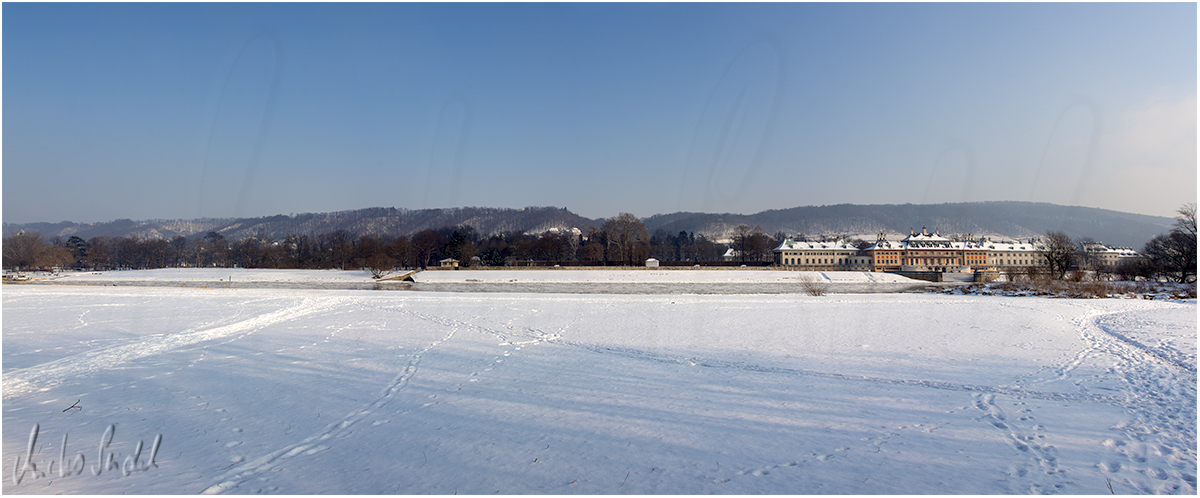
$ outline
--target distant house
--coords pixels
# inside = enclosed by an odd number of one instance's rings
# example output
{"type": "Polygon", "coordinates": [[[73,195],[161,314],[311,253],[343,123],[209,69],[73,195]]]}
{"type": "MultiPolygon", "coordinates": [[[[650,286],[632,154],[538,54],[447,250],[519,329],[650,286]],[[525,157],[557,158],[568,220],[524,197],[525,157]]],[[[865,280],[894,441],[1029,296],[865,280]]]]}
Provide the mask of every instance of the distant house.
{"type": "Polygon", "coordinates": [[[654,258],[650,258],[646,260],[645,265],[647,267],[659,267],[659,260],[658,260],[654,258]]]}
{"type": "Polygon", "coordinates": [[[459,268],[459,260],[451,258],[440,260],[440,267],[445,268],[459,268]]]}

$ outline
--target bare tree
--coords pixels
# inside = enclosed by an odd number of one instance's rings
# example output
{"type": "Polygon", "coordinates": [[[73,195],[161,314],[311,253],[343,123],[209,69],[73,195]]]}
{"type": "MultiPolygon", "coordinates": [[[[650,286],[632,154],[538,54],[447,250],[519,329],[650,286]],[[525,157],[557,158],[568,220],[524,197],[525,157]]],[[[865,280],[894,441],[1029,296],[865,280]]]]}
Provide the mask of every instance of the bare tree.
{"type": "Polygon", "coordinates": [[[826,293],[827,284],[823,281],[817,278],[810,273],[804,272],[799,278],[801,286],[808,295],[815,296],[822,296],[826,293]]]}
{"type": "Polygon", "coordinates": [[[602,225],[600,230],[605,234],[608,244],[608,248],[611,259],[633,266],[637,258],[648,251],[648,247],[643,250],[638,244],[649,244],[649,235],[643,223],[634,215],[630,213],[621,213],[617,216],[606,220],[602,225]]]}
{"type": "Polygon", "coordinates": [[[95,269],[102,269],[112,267],[109,257],[111,251],[114,244],[110,238],[105,236],[97,236],[89,240],[86,256],[86,266],[95,269]]]}
{"type": "Polygon", "coordinates": [[[1099,265],[1098,256],[1092,251],[1088,250],[1089,246],[1099,243],[1092,238],[1085,236],[1078,240],[1079,248],[1079,266],[1089,269],[1096,270],[1099,265]]]}
{"type": "Polygon", "coordinates": [[[49,246],[41,234],[34,232],[27,232],[22,230],[3,239],[3,267],[12,268],[19,270],[32,268],[38,264],[42,254],[49,246]]]}
{"type": "Polygon", "coordinates": [[[1148,260],[1148,266],[1152,277],[1163,278],[1176,282],[1187,282],[1195,278],[1197,270],[1196,205],[1190,202],[1178,210],[1179,216],[1176,220],[1175,226],[1169,233],[1156,236],[1147,243],[1143,251],[1148,260]]]}
{"type": "Polygon", "coordinates": [[[696,235],[695,240],[692,244],[692,251],[694,255],[694,260],[700,262],[719,261],[724,250],[720,245],[708,239],[702,235],[696,235]]]}
{"type": "Polygon", "coordinates": [[[1067,234],[1061,231],[1047,231],[1046,236],[1046,243],[1043,257],[1052,276],[1056,279],[1062,279],[1068,270],[1077,264],[1078,253],[1075,245],[1067,234]]]}
{"type": "Polygon", "coordinates": [[[773,239],[764,232],[761,227],[756,226],[753,231],[749,234],[745,242],[745,251],[749,253],[749,258],[753,261],[770,261],[772,258],[772,251],[776,243],[773,239]]]}
{"type": "Polygon", "coordinates": [[[204,243],[199,249],[198,261],[200,259],[200,266],[214,266],[227,267],[230,261],[230,256],[231,252],[227,241],[223,235],[214,231],[210,231],[203,238],[204,243]]]}
{"type": "Polygon", "coordinates": [[[579,259],[585,261],[604,261],[604,246],[599,242],[592,240],[582,246],[579,252],[579,259]]]}
{"type": "Polygon", "coordinates": [[[742,224],[735,227],[731,240],[731,247],[740,263],[745,263],[749,254],[749,246],[751,242],[751,235],[753,231],[748,225],[742,224]]]}
{"type": "Polygon", "coordinates": [[[1182,207],[1177,211],[1180,215],[1177,219],[1175,226],[1176,230],[1180,230],[1194,245],[1197,239],[1197,203],[1188,203],[1182,207]]]}
{"type": "Polygon", "coordinates": [[[733,232],[731,246],[741,263],[749,261],[770,261],[772,254],[772,250],[777,241],[765,233],[760,226],[756,226],[752,229],[747,225],[743,224],[736,227],[733,232]]]}
{"type": "Polygon", "coordinates": [[[387,246],[387,255],[397,261],[397,264],[405,267],[409,267],[413,266],[411,260],[413,253],[408,237],[400,236],[390,242],[387,246]]]}
{"type": "Polygon", "coordinates": [[[1142,256],[1138,257],[1125,259],[1116,265],[1115,271],[1117,275],[1121,280],[1130,281],[1134,281],[1138,278],[1151,278],[1154,274],[1148,257],[1142,256]]]}
{"type": "Polygon", "coordinates": [[[171,247],[174,266],[178,266],[187,252],[189,244],[187,239],[180,235],[176,235],[169,243],[171,247]]]}
{"type": "Polygon", "coordinates": [[[70,250],[65,247],[54,245],[46,247],[39,259],[38,267],[47,268],[54,268],[61,269],[66,268],[74,262],[74,258],[70,250]]]}
{"type": "Polygon", "coordinates": [[[433,230],[425,230],[416,234],[412,237],[411,244],[417,260],[417,266],[423,268],[427,266],[432,255],[438,247],[439,243],[439,234],[433,230]]]}
{"type": "Polygon", "coordinates": [[[1172,232],[1178,240],[1180,250],[1183,254],[1183,268],[1181,268],[1183,275],[1183,281],[1187,281],[1190,276],[1193,280],[1197,274],[1197,203],[1189,203],[1178,209],[1179,216],[1172,232]]]}
{"type": "Polygon", "coordinates": [[[367,257],[364,262],[364,267],[371,273],[373,278],[378,279],[383,277],[390,273],[396,266],[396,260],[387,255],[386,252],[376,252],[367,257]]]}
{"type": "Polygon", "coordinates": [[[1195,246],[1187,239],[1186,234],[1174,230],[1167,234],[1160,234],[1147,243],[1143,250],[1151,265],[1154,275],[1175,282],[1186,282],[1191,275],[1195,275],[1195,246]]]}

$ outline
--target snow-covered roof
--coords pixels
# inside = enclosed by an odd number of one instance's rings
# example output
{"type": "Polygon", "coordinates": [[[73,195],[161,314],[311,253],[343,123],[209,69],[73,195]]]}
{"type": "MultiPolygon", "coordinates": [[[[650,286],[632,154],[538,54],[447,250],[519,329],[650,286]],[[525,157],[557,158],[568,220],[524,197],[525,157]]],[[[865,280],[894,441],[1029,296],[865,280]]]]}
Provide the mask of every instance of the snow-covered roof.
{"type": "Polygon", "coordinates": [[[853,251],[857,252],[858,248],[844,240],[819,242],[801,241],[796,241],[789,239],[785,239],[774,251],[793,250],[834,250],[853,251]]]}
{"type": "Polygon", "coordinates": [[[890,250],[932,249],[971,250],[984,250],[987,248],[978,243],[972,242],[949,241],[942,243],[909,244],[904,242],[894,242],[883,241],[879,242],[867,249],[868,251],[881,249],[890,250]]]}
{"type": "Polygon", "coordinates": [[[878,236],[876,243],[866,249],[866,251],[887,250],[899,250],[903,248],[903,244],[896,242],[895,243],[887,240],[885,235],[882,231],[878,236]]]}
{"type": "Polygon", "coordinates": [[[1016,241],[1010,241],[994,242],[988,241],[984,246],[987,250],[997,252],[1016,252],[1043,251],[1046,249],[1044,245],[1036,241],[1028,241],[1024,242],[1016,241]]]}
{"type": "Polygon", "coordinates": [[[984,250],[983,243],[975,240],[970,234],[965,241],[955,241],[942,236],[936,231],[932,234],[928,233],[927,229],[923,227],[921,233],[912,232],[899,242],[888,241],[883,233],[879,233],[878,241],[865,251],[890,250],[935,249],[968,250],[984,250]]]}
{"type": "Polygon", "coordinates": [[[936,234],[911,234],[900,241],[910,245],[918,245],[922,244],[933,245],[937,245],[946,244],[952,242],[951,240],[936,234]]]}
{"type": "Polygon", "coordinates": [[[1089,253],[1098,254],[1114,255],[1120,257],[1128,257],[1137,256],[1138,254],[1135,250],[1129,247],[1110,247],[1100,243],[1088,243],[1083,245],[1083,250],[1089,253]]]}

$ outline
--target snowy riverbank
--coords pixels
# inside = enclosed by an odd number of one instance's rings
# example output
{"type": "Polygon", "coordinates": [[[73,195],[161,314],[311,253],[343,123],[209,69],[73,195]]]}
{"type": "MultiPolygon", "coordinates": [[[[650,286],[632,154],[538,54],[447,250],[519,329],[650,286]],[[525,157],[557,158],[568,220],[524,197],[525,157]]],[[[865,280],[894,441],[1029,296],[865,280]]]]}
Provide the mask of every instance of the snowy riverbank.
{"type": "MultiPolygon", "coordinates": [[[[151,270],[79,272],[35,276],[34,280],[19,285],[57,284],[79,285],[235,288],[382,290],[452,292],[502,292],[604,294],[784,294],[807,293],[802,281],[818,282],[830,293],[880,293],[901,292],[930,288],[929,283],[891,274],[870,272],[804,272],[767,269],[618,269],[596,268],[496,270],[491,269],[429,270],[411,273],[413,281],[375,280],[367,271],[220,269],[171,268],[151,270]]],[[[399,271],[389,275],[394,278],[411,272],[399,271]]]]}
{"type": "Polygon", "coordinates": [[[228,493],[641,494],[909,494],[1108,493],[1108,482],[1117,493],[1196,493],[1196,301],[1090,300],[913,294],[831,295],[577,295],[542,293],[380,292],[341,290],[7,285],[3,287],[3,457],[4,493],[228,493]],[[83,453],[88,467],[96,464],[100,437],[111,424],[117,427],[108,450],[119,466],[143,442],[142,466],[157,435],[163,439],[153,467],[126,476],[116,471],[58,476],[63,434],[68,461],[83,453]],[[26,471],[20,485],[12,482],[14,463],[25,451],[33,424],[40,424],[34,460],[43,476],[26,471]]]}

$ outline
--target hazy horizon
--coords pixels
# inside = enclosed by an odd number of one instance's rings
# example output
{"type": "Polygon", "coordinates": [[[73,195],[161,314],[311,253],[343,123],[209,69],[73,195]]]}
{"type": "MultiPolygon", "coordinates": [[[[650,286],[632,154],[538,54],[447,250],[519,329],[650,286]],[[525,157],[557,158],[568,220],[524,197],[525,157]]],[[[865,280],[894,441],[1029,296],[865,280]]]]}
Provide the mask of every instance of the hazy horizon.
{"type": "Polygon", "coordinates": [[[104,4],[4,3],[3,220],[8,223],[252,217],[389,207],[406,208],[558,206],[589,218],[693,212],[746,214],[811,205],[1032,201],[1166,217],[1196,198],[1196,5],[1192,3],[1116,4],[278,4],[104,4]]]}
{"type": "MultiPolygon", "coordinates": [[[[245,219],[268,218],[276,216],[296,216],[314,214],[323,214],[374,209],[406,209],[411,211],[445,209],[505,209],[520,210],[526,208],[559,208],[555,206],[532,206],[510,207],[484,206],[457,206],[445,208],[406,208],[399,206],[366,206],[358,208],[316,212],[314,211],[279,213],[238,217],[168,218],[162,217],[136,218],[117,218],[105,220],[87,221],[66,220],[17,222],[6,221],[2,223],[16,225],[27,225],[43,223],[51,225],[61,223],[92,224],[109,223],[121,220],[128,220],[137,222],[158,221],[195,221],[203,219],[245,219]]],[[[784,208],[774,208],[750,213],[718,212],[677,211],[666,213],[634,214],[642,220],[658,216],[686,213],[695,213],[717,215],[754,216],[770,211],[779,211],[795,209],[833,207],[845,204],[864,207],[894,205],[898,206],[907,205],[934,206],[944,204],[961,204],[960,203],[933,203],[919,204],[911,203],[855,204],[849,203],[814,205],[801,205],[784,208]]],[[[1177,218],[1174,212],[1171,216],[1153,215],[1112,210],[1121,213],[1164,218],[1177,218]]],[[[593,217],[580,214],[567,208],[571,213],[594,220],[605,219],[616,216],[618,213],[606,216],[593,217]]],[[[1034,201],[966,201],[967,204],[986,203],[1029,202],[1034,201]]],[[[1058,206],[1073,208],[1108,209],[1088,206],[1072,206],[1049,203],[1058,206]]]]}

